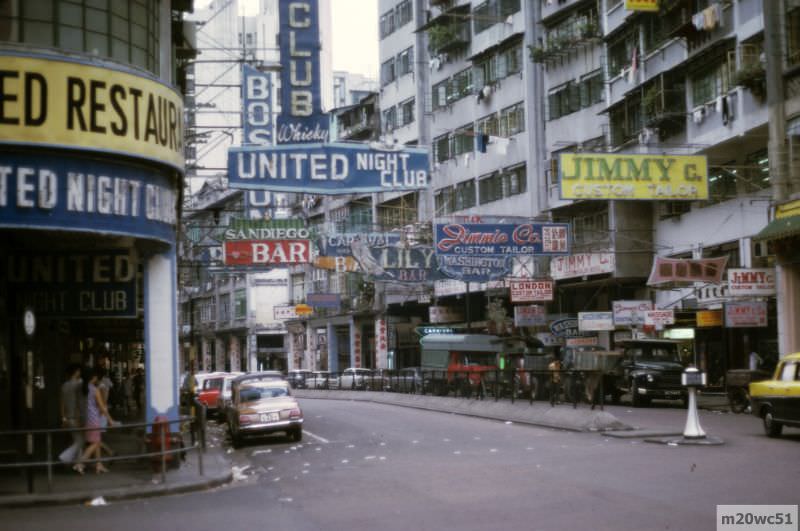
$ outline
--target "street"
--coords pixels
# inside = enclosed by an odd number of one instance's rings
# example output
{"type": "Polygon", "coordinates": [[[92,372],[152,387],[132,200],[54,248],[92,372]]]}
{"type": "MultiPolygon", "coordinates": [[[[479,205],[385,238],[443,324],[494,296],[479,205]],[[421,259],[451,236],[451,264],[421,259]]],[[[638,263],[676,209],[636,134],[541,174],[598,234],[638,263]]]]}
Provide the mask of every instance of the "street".
{"type": "MultiPolygon", "coordinates": [[[[279,436],[252,440],[232,455],[238,479],[232,485],[206,492],[114,503],[104,507],[54,507],[6,511],[3,528],[16,530],[60,528],[65,530],[105,528],[117,531],[150,529],[235,530],[355,530],[612,529],[656,529],[713,530],[716,504],[795,504],[800,483],[799,431],[789,429],[782,439],[772,440],[763,436],[760,423],[753,416],[702,412],[705,430],[727,440],[721,447],[675,447],[646,443],[639,439],[618,439],[595,433],[574,433],[370,403],[303,399],[306,422],[303,443],[294,444],[279,436]]],[[[685,411],[678,408],[635,409],[618,406],[607,408],[625,422],[648,427],[682,427],[685,411]]]]}

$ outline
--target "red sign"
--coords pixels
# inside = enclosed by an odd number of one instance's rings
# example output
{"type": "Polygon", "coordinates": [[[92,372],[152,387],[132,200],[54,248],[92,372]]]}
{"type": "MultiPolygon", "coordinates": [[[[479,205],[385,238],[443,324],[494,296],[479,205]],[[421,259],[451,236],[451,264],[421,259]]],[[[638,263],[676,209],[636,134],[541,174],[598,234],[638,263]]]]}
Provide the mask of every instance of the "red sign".
{"type": "Polygon", "coordinates": [[[647,285],[657,285],[672,282],[687,285],[697,282],[720,284],[727,263],[728,257],[704,259],[673,259],[656,257],[648,280],[647,285]]]}
{"type": "Polygon", "coordinates": [[[553,280],[510,279],[510,292],[511,302],[524,302],[549,301],[553,301],[553,280]]]}
{"type": "Polygon", "coordinates": [[[238,240],[236,241],[225,241],[223,247],[225,265],[239,265],[244,266],[267,265],[302,264],[310,262],[310,240],[238,240]]]}

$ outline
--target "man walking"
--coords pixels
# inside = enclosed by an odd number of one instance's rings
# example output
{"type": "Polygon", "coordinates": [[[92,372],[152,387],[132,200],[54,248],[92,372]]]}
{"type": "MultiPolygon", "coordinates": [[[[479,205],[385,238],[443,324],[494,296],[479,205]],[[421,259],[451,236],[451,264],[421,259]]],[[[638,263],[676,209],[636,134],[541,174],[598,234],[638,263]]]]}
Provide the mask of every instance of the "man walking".
{"type": "Polygon", "coordinates": [[[68,367],[67,372],[67,380],[62,384],[61,391],[61,415],[62,426],[66,428],[76,428],[76,430],[70,432],[72,443],[59,457],[62,462],[69,463],[75,461],[81,455],[84,443],[84,436],[82,431],[78,431],[77,429],[83,426],[83,414],[81,384],[81,370],[79,365],[73,364],[68,367]]]}

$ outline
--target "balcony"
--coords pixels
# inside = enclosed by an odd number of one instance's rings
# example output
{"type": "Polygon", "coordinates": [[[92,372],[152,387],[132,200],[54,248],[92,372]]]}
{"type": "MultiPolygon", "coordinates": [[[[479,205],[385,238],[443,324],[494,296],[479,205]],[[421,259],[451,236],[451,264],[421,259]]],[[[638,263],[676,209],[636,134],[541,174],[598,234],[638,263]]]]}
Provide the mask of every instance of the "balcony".
{"type": "Polygon", "coordinates": [[[459,23],[449,23],[432,26],[427,30],[429,42],[429,49],[432,55],[437,55],[459,51],[465,48],[470,44],[471,36],[470,28],[468,23],[461,22],[459,23]]]}

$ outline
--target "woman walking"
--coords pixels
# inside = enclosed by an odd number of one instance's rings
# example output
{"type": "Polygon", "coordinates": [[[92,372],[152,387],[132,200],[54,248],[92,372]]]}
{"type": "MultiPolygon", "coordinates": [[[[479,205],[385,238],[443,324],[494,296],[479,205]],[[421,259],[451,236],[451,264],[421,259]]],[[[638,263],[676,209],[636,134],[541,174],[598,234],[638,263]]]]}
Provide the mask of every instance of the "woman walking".
{"type": "MultiPolygon", "coordinates": [[[[96,369],[83,377],[83,392],[86,397],[86,429],[85,436],[88,446],[81,457],[79,463],[72,468],[77,472],[83,475],[84,471],[83,462],[89,459],[100,459],[102,442],[101,435],[101,419],[105,416],[110,426],[113,422],[102,392],[97,385],[102,375],[102,370],[96,369]]],[[[101,462],[97,461],[95,467],[96,474],[108,472],[101,462]]]]}

